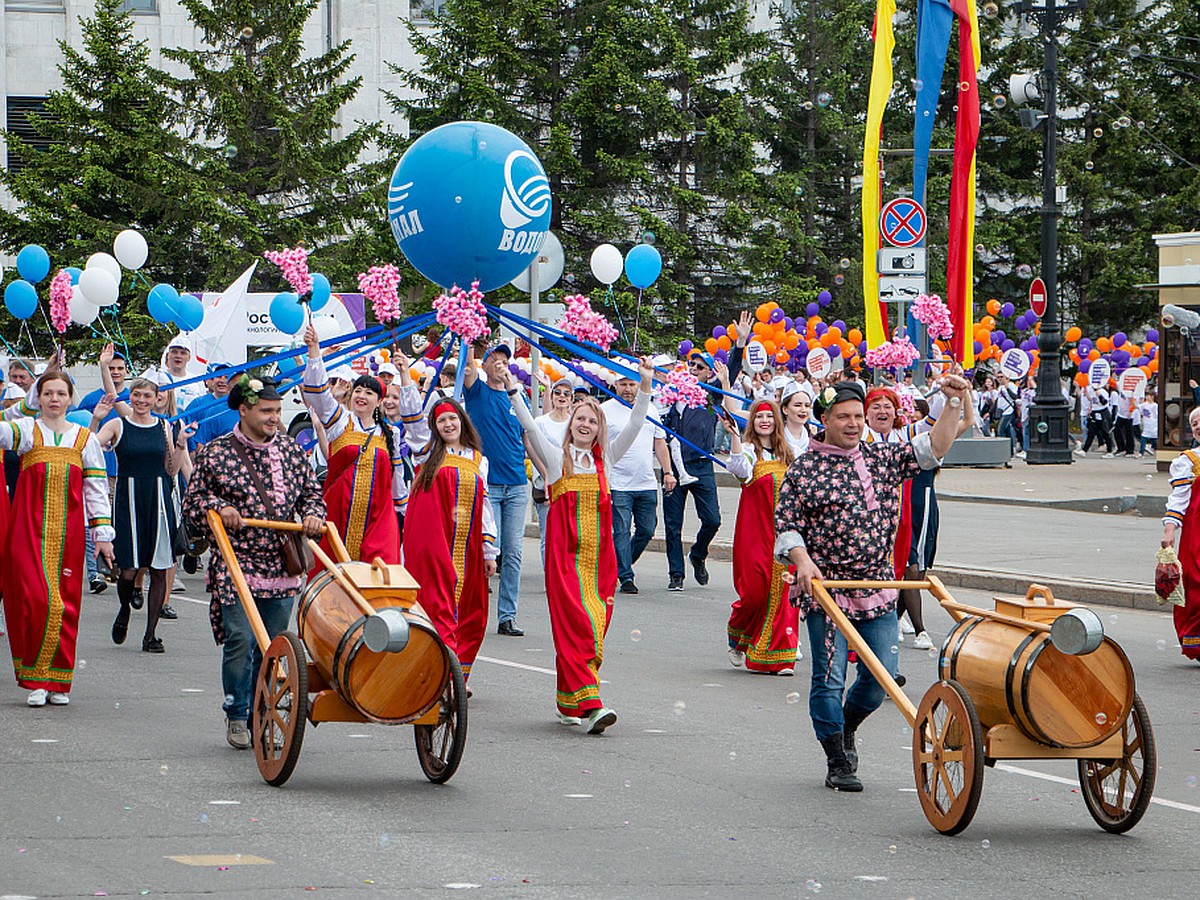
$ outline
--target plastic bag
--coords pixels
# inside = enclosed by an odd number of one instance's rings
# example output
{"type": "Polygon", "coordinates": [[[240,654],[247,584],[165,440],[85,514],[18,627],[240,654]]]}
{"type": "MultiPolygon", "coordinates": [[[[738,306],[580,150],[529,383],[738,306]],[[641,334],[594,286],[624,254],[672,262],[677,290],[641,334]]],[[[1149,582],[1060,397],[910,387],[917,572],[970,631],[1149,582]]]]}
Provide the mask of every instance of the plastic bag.
{"type": "Polygon", "coordinates": [[[1176,552],[1173,547],[1161,547],[1156,554],[1157,564],[1155,570],[1155,591],[1160,605],[1164,605],[1169,602],[1177,606],[1185,605],[1184,589],[1182,583],[1182,571],[1176,552]]]}

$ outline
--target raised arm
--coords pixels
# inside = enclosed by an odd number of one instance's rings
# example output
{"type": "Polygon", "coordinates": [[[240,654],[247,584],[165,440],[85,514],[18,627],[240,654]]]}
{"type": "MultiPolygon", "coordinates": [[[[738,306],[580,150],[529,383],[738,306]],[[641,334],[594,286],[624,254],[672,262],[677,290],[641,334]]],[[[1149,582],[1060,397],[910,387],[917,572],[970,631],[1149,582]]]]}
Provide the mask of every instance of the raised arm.
{"type": "Polygon", "coordinates": [[[540,459],[546,471],[546,479],[548,483],[562,471],[562,448],[554,445],[535,424],[531,413],[524,401],[520,384],[511,372],[507,372],[507,392],[514,411],[524,430],[525,444],[528,451],[532,454],[532,458],[540,459]]]}
{"type": "MultiPolygon", "coordinates": [[[[307,363],[304,375],[302,392],[305,403],[329,433],[335,424],[347,414],[332,395],[326,370],[321,356],[318,337],[313,326],[309,325],[305,331],[304,340],[308,349],[307,363]]],[[[329,436],[336,437],[340,430],[336,433],[329,436]]]]}
{"type": "Polygon", "coordinates": [[[119,393],[116,389],[109,367],[115,355],[114,345],[110,342],[102,349],[98,360],[103,389],[106,396],[111,394],[114,399],[111,404],[111,408],[116,410],[119,416],[126,417],[132,414],[132,407],[125,401],[120,399],[119,393]]]}
{"type": "Polygon", "coordinates": [[[653,369],[648,358],[643,357],[638,365],[641,378],[641,386],[628,421],[622,431],[611,444],[609,451],[611,461],[615,463],[624,456],[637,438],[644,424],[651,397],[653,369]]]}
{"type": "Polygon", "coordinates": [[[970,401],[970,384],[959,376],[950,375],[946,379],[942,389],[949,399],[945,408],[929,432],[930,447],[935,457],[940,460],[950,449],[956,439],[972,427],[974,421],[973,406],[970,401]],[[956,409],[955,400],[959,401],[956,409]]]}

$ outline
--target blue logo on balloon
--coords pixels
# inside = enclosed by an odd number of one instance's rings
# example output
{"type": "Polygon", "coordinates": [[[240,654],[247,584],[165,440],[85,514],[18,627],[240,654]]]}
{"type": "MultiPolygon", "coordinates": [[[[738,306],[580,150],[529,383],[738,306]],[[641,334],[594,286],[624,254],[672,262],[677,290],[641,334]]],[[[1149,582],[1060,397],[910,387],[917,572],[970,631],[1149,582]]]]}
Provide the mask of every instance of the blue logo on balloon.
{"type": "Polygon", "coordinates": [[[477,279],[483,292],[502,287],[530,266],[544,241],[550,225],[552,203],[549,182],[540,161],[523,141],[503,128],[482,122],[456,122],[441,126],[422,136],[407,150],[393,173],[389,189],[388,216],[393,235],[408,261],[426,278],[445,289],[456,284],[464,288],[477,279]]]}

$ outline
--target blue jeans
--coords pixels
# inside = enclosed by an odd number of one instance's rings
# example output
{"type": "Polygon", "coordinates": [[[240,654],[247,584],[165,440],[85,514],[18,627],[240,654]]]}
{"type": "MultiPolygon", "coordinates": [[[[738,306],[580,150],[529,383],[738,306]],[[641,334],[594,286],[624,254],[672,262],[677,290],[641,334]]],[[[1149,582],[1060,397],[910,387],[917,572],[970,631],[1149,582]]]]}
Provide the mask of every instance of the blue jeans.
{"type": "Polygon", "coordinates": [[[1015,453],[1016,443],[1016,431],[1013,420],[1014,416],[1013,413],[1006,413],[1000,417],[999,424],[997,430],[997,436],[1004,437],[1008,437],[1010,441],[1010,453],[1015,453]]]}
{"type": "Polygon", "coordinates": [[[99,574],[97,561],[95,557],[95,546],[91,534],[91,528],[85,528],[85,571],[87,579],[89,583],[97,578],[99,574]]]}
{"type": "Polygon", "coordinates": [[[642,554],[652,537],[657,523],[657,491],[652,489],[634,491],[612,491],[612,513],[615,549],[617,559],[618,577],[621,582],[631,581],[634,577],[632,566],[642,554]],[[632,540],[630,534],[631,524],[634,529],[632,540]]]}
{"type": "Polygon", "coordinates": [[[500,580],[497,604],[498,622],[514,621],[517,614],[518,597],[526,511],[529,498],[529,488],[527,483],[512,485],[488,484],[488,497],[494,516],[498,533],[500,556],[500,580]]]}
{"type": "MultiPolygon", "coordinates": [[[[833,659],[828,661],[824,643],[827,619],[821,611],[807,613],[806,624],[810,641],[812,664],[812,677],[809,700],[809,710],[817,740],[823,740],[844,731],[843,705],[855,706],[868,713],[877,710],[886,695],[884,690],[860,659],[857,664],[857,678],[843,699],[846,677],[848,645],[844,636],[836,631],[833,659]]],[[[857,631],[891,674],[896,675],[898,659],[898,617],[894,610],[874,619],[854,622],[857,631]]]]}
{"type": "Polygon", "coordinates": [[[721,522],[716,486],[711,461],[705,460],[685,461],[687,472],[699,479],[685,486],[679,486],[663,497],[663,507],[669,575],[680,577],[684,576],[684,562],[682,546],[682,527],[687,495],[692,494],[697,514],[700,520],[700,528],[689,554],[691,560],[702,562],[707,558],[709,545],[718,532],[721,522]]]}
{"type": "Polygon", "coordinates": [[[549,501],[541,503],[535,503],[535,510],[538,521],[539,527],[541,557],[543,568],[545,567],[546,525],[548,517],[549,505],[549,501]]]}
{"type": "MultiPolygon", "coordinates": [[[[228,720],[248,721],[255,680],[262,661],[262,652],[258,646],[241,601],[221,607],[226,639],[222,647],[222,681],[225,698],[223,708],[228,720]]],[[[256,599],[256,604],[268,634],[272,639],[289,627],[295,596],[271,599],[256,599]]]]}

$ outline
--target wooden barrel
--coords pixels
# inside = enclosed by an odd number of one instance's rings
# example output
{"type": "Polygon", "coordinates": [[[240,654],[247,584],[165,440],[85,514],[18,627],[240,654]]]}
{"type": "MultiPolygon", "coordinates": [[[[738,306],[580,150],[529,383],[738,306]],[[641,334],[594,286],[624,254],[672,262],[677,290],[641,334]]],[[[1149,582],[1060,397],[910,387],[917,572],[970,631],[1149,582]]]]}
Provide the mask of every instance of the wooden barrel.
{"type": "Polygon", "coordinates": [[[1051,747],[1080,748],[1097,744],[1118,732],[1131,710],[1134,692],[1134,677],[1130,663],[1120,647],[1108,637],[1090,654],[1076,656],[1061,653],[1051,642],[1049,634],[977,616],[968,616],[957,623],[943,644],[939,666],[939,678],[956,680],[969,691],[984,729],[1001,724],[1013,724],[1028,738],[1051,747]]]}
{"type": "Polygon", "coordinates": [[[312,580],[300,600],[297,617],[299,633],[317,669],[344,700],[372,721],[387,724],[404,724],[420,717],[437,703],[450,676],[450,666],[446,650],[433,625],[418,605],[396,595],[390,596],[378,590],[369,592],[368,601],[376,608],[396,607],[403,609],[410,627],[410,639],[405,649],[398,653],[374,653],[364,643],[363,628],[366,618],[327,570],[312,580]]]}

